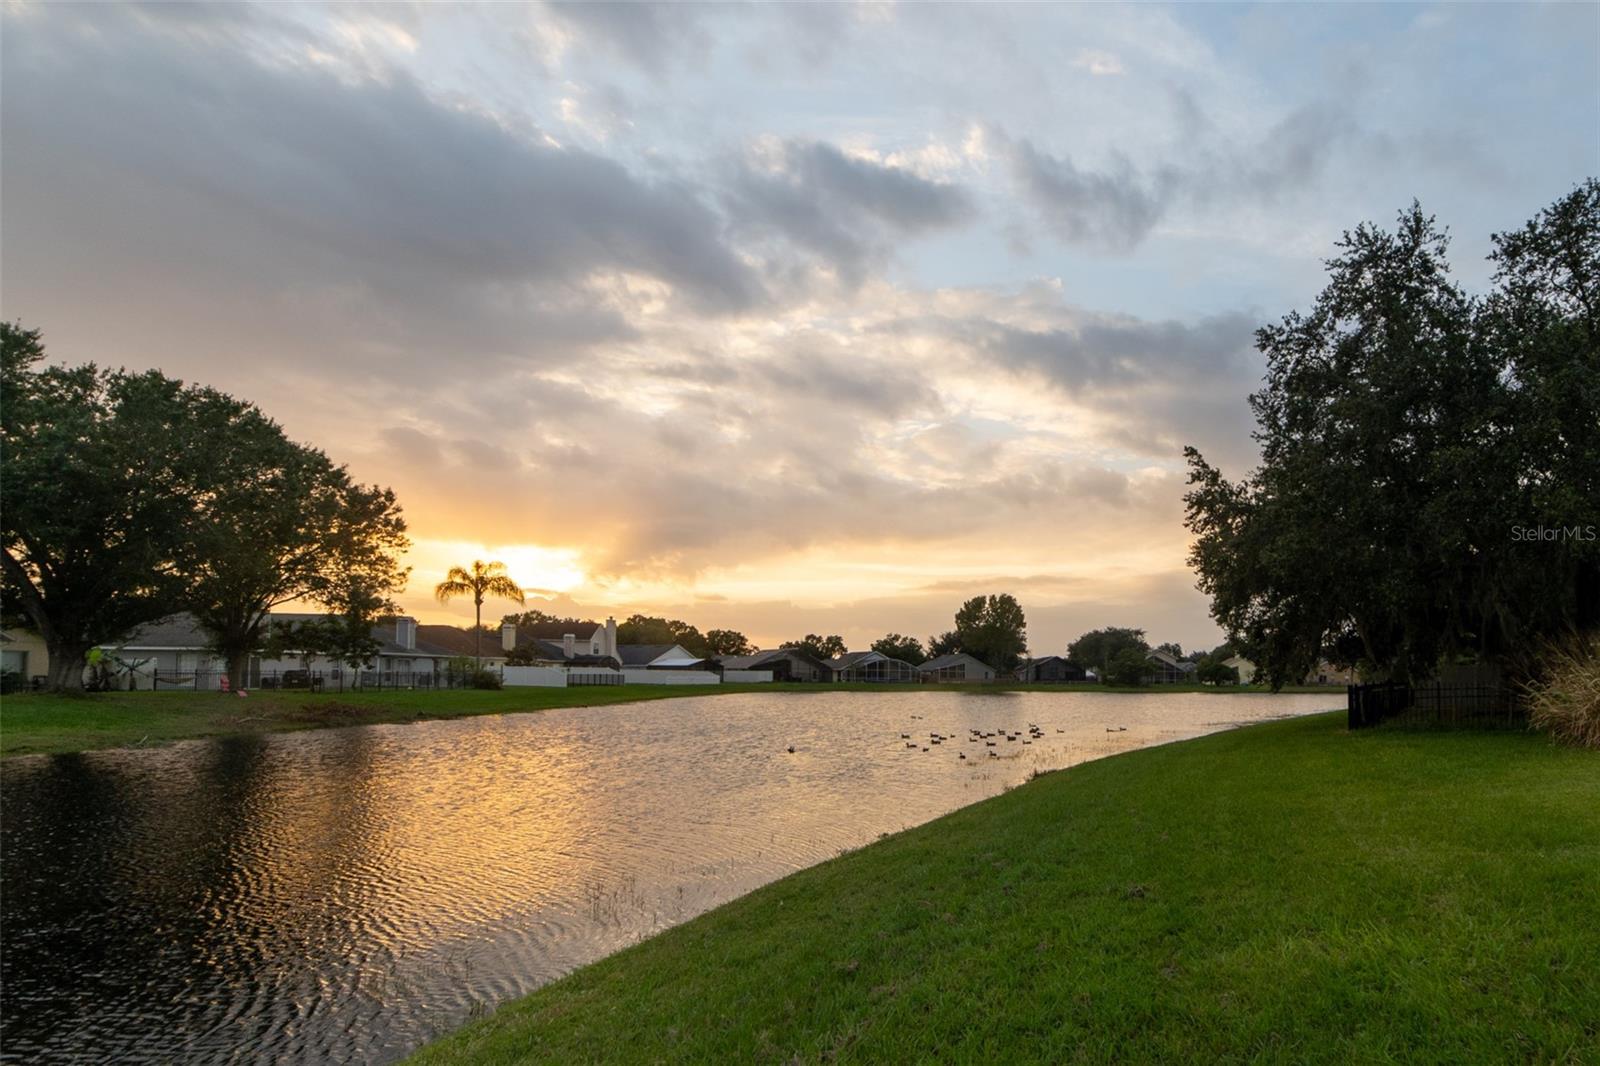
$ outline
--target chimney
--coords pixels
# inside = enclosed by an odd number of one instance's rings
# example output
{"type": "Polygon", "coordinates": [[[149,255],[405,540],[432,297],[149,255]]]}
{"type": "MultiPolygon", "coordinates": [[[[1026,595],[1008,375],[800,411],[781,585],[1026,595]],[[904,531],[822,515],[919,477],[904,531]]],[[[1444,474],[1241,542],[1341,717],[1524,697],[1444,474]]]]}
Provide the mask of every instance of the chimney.
{"type": "Polygon", "coordinates": [[[517,641],[517,629],[515,623],[506,623],[502,625],[500,634],[502,650],[510,652],[515,649],[517,641]]]}
{"type": "Polygon", "coordinates": [[[397,642],[401,647],[410,650],[415,648],[416,636],[416,620],[402,615],[397,621],[397,642]]]}
{"type": "Polygon", "coordinates": [[[563,654],[565,658],[570,659],[574,657],[576,653],[575,646],[575,634],[565,634],[563,637],[563,654]]]}
{"type": "Polygon", "coordinates": [[[602,652],[614,659],[619,658],[617,639],[617,624],[614,617],[607,617],[605,632],[605,645],[602,652]]]}

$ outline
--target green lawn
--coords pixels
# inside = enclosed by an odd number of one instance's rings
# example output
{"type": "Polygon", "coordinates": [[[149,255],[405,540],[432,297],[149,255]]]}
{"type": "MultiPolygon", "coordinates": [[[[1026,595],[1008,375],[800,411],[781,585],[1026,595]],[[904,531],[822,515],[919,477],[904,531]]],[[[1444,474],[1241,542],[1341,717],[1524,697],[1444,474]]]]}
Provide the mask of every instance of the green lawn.
{"type": "Polygon", "coordinates": [[[419,1052],[415,1063],[610,1062],[1215,1062],[1600,1063],[1600,758],[1520,733],[1344,732],[1340,714],[1257,726],[1084,764],[799,873],[569,976],[419,1052]]]}
{"type": "Polygon", "coordinates": [[[12,695],[0,699],[0,754],[7,755],[149,745],[187,738],[532,711],[664,698],[713,690],[694,686],[623,685],[564,688],[514,688],[495,691],[402,691],[327,693],[255,691],[247,698],[195,692],[114,692],[75,697],[12,695]]]}
{"type": "MultiPolygon", "coordinates": [[[[534,711],[558,707],[598,705],[685,696],[751,692],[904,691],[904,686],[856,683],[839,685],[773,684],[698,686],[625,685],[559,688],[514,688],[496,691],[403,691],[328,693],[253,691],[248,698],[196,692],[112,692],[73,697],[21,694],[0,697],[0,756],[153,745],[187,738],[534,711]]],[[[939,690],[1053,690],[1180,692],[1253,691],[1170,686],[1129,690],[1089,686],[1013,685],[949,685],[939,690]]]]}

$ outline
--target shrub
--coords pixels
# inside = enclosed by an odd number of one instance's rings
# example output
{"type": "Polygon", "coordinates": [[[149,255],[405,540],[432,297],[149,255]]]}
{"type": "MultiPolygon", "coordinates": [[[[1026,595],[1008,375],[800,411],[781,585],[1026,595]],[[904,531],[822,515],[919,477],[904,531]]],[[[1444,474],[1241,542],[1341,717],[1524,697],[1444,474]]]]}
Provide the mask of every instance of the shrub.
{"type": "Polygon", "coordinates": [[[1240,677],[1237,668],[1227,665],[1223,661],[1208,656],[1200,662],[1196,672],[1197,679],[1203,684],[1220,685],[1234,685],[1240,683],[1240,677]]]}
{"type": "Polygon", "coordinates": [[[1108,684],[1124,686],[1140,686],[1150,669],[1146,653],[1136,648],[1126,648],[1115,655],[1108,665],[1103,681],[1108,684]]]}
{"type": "Polygon", "coordinates": [[[473,689],[490,689],[497,690],[502,688],[502,681],[500,676],[492,671],[485,669],[473,672],[470,683],[473,689]]]}
{"type": "Polygon", "coordinates": [[[1587,748],[1600,749],[1600,631],[1573,635],[1568,640],[1548,644],[1541,658],[1539,675],[1528,687],[1530,721],[1533,727],[1546,731],[1559,741],[1587,748]]]}

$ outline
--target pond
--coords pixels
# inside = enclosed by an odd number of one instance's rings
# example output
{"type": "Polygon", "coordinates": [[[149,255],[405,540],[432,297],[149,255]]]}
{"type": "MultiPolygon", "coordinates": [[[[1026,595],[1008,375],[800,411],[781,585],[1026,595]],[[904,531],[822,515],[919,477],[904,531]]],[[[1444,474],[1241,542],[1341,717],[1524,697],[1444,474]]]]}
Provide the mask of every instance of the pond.
{"type": "Polygon", "coordinates": [[[0,766],[0,1011],[5,1061],[393,1061],[440,1033],[578,967],[810,864],[1002,791],[1039,771],[1254,721],[1339,707],[1343,695],[880,692],[733,694],[525,714],[186,742],[159,749],[13,758],[0,766]]]}

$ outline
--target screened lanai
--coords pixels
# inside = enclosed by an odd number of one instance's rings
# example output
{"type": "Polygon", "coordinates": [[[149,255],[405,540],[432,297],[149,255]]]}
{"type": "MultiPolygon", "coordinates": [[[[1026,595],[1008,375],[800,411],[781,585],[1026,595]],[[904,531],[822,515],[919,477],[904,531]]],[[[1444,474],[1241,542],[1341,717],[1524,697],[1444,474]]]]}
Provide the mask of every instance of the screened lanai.
{"type": "Polygon", "coordinates": [[[876,682],[887,683],[904,682],[909,683],[918,681],[917,669],[910,664],[874,651],[848,653],[831,662],[835,682],[876,682]]]}

